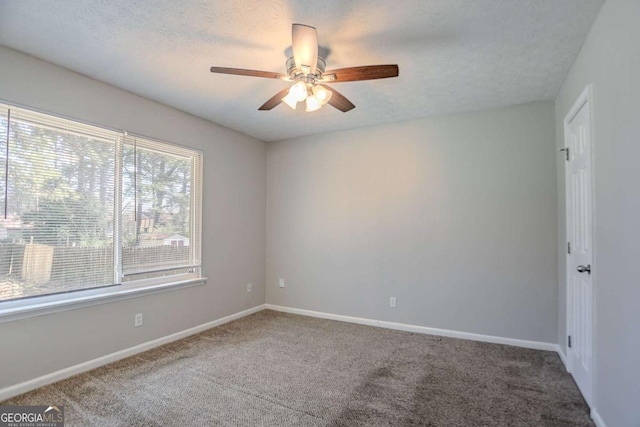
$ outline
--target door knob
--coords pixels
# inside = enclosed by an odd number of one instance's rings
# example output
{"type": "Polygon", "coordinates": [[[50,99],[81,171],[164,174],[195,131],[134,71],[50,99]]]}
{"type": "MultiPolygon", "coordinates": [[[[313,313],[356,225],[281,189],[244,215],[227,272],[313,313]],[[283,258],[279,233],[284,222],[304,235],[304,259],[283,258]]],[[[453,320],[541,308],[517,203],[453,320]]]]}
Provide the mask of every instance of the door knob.
{"type": "Polygon", "coordinates": [[[577,267],[577,271],[581,273],[588,272],[586,273],[591,274],[591,266],[589,265],[586,266],[580,265],[578,266],[577,267]]]}

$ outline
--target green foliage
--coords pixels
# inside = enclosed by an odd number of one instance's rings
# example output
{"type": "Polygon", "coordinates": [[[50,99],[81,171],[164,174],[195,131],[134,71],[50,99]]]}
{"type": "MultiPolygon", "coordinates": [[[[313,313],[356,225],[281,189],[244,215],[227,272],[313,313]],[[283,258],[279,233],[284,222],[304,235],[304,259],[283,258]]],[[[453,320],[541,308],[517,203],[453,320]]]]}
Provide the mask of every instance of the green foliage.
{"type": "Polygon", "coordinates": [[[23,237],[30,242],[50,245],[71,246],[88,246],[95,247],[104,246],[108,241],[105,232],[107,224],[98,201],[87,197],[69,196],[63,199],[49,198],[44,198],[40,202],[37,210],[24,213],[22,217],[24,224],[30,226],[23,231],[23,237]]]}
{"type": "Polygon", "coordinates": [[[112,216],[113,202],[114,151],[113,146],[102,141],[83,135],[64,132],[59,130],[22,121],[12,122],[10,131],[7,181],[8,189],[7,209],[9,214],[22,219],[22,237],[24,241],[52,245],[101,247],[113,240],[107,233],[110,223],[106,219],[112,216]]]}
{"type": "Polygon", "coordinates": [[[125,229],[124,240],[134,245],[138,243],[148,234],[178,234],[189,235],[189,214],[191,182],[191,162],[187,159],[142,148],[136,148],[131,145],[126,145],[123,151],[124,156],[123,203],[125,212],[130,212],[130,218],[136,218],[136,225],[130,229],[125,229]],[[152,227],[144,227],[150,223],[152,227]]]}

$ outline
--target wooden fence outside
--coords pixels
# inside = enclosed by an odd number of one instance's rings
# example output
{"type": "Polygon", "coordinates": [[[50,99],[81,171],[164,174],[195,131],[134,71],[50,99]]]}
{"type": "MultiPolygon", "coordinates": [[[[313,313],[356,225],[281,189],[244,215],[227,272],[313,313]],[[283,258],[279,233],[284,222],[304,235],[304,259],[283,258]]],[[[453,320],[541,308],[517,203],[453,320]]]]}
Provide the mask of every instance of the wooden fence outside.
{"type": "MultiPolygon", "coordinates": [[[[86,287],[105,285],[104,280],[113,276],[113,249],[108,247],[80,247],[52,246],[12,243],[0,243],[0,277],[9,277],[14,280],[37,284],[48,282],[55,282],[67,285],[77,284],[86,287]],[[63,268],[70,262],[83,268],[63,268]]],[[[161,246],[134,248],[123,248],[122,254],[125,270],[141,271],[179,264],[187,264],[189,259],[189,247],[161,246]]]]}

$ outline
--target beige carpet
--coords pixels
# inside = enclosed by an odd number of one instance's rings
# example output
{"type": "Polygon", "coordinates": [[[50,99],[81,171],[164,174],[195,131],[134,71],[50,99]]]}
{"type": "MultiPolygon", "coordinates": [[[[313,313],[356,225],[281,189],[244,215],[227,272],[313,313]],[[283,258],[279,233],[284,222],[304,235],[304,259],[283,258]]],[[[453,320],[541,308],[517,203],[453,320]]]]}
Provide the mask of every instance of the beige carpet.
{"type": "Polygon", "coordinates": [[[253,315],[29,393],[2,404],[64,404],[67,426],[481,426],[593,426],[583,399],[555,353],[416,334],[266,311],[253,315]]]}

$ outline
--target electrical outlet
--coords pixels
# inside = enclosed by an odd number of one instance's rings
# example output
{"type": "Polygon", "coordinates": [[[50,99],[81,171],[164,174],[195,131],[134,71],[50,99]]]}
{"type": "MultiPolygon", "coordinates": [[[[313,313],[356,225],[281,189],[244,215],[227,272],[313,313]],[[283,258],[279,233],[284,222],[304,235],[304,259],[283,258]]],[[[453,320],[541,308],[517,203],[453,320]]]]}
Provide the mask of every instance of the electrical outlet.
{"type": "Polygon", "coordinates": [[[143,322],[143,317],[142,313],[136,313],[134,319],[134,327],[138,327],[142,326],[143,322]]]}
{"type": "Polygon", "coordinates": [[[395,308],[396,306],[396,297],[390,297],[389,301],[389,305],[391,308],[395,308]]]}
{"type": "Polygon", "coordinates": [[[247,292],[250,293],[252,292],[252,283],[248,283],[247,286],[247,292]]]}
{"type": "Polygon", "coordinates": [[[280,288],[284,288],[285,287],[285,283],[283,278],[280,278],[279,281],[279,286],[280,288]]]}

